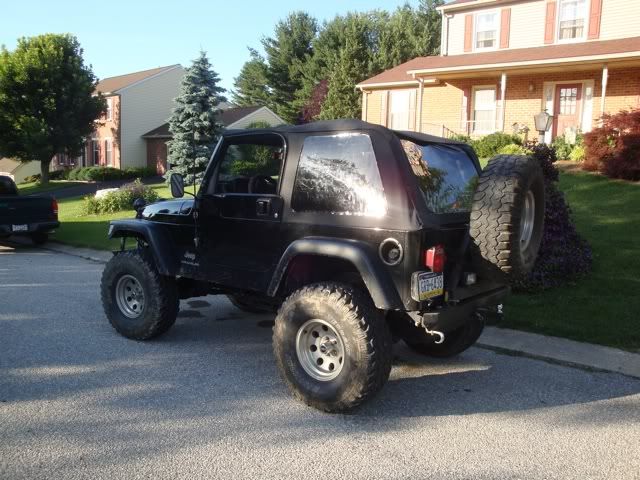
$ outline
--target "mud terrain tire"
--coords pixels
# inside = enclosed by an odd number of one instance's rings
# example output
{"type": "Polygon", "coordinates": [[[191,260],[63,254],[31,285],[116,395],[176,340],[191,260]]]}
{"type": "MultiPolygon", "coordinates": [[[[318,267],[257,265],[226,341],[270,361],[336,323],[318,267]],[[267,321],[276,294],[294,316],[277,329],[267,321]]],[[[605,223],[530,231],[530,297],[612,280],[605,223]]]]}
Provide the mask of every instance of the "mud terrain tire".
{"type": "Polygon", "coordinates": [[[147,340],[158,336],[166,332],[175,322],[179,308],[179,298],[175,278],[162,276],[157,271],[150,256],[139,250],[132,250],[118,253],[110,259],[103,272],[101,284],[101,294],[103,307],[108,320],[118,333],[128,338],[136,340],[147,340]],[[135,286],[134,290],[139,290],[142,294],[142,302],[137,303],[133,302],[126,303],[127,297],[125,292],[118,302],[118,295],[128,290],[131,286],[135,286]],[[131,311],[137,305],[141,305],[138,312],[131,311]]]}
{"type": "Polygon", "coordinates": [[[345,284],[331,283],[320,283],[301,288],[288,297],[282,305],[276,318],[273,336],[273,348],[279,370],[284,380],[294,395],[306,404],[327,412],[346,412],[358,406],[381,389],[389,377],[392,358],[392,341],[388,327],[381,312],[376,309],[367,295],[345,284]],[[326,333],[338,337],[339,354],[335,353],[335,357],[326,357],[324,365],[333,365],[326,362],[334,362],[338,370],[334,377],[328,369],[324,378],[318,379],[322,372],[313,376],[309,369],[313,367],[305,359],[305,352],[308,348],[314,351],[313,341],[315,336],[320,341],[326,333]],[[300,341],[307,338],[308,342],[300,341]]]}
{"type": "Polygon", "coordinates": [[[470,221],[470,233],[483,264],[480,273],[499,281],[520,279],[531,271],[536,260],[543,234],[545,202],[543,171],[537,161],[532,157],[520,155],[498,155],[491,159],[481,175],[474,195],[470,221]]]}

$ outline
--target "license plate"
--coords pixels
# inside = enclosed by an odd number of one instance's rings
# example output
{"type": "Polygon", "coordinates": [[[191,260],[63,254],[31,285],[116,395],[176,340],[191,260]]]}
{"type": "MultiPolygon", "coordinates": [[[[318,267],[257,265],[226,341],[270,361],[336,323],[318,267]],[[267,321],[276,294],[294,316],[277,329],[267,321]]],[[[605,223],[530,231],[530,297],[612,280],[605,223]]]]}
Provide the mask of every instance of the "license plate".
{"type": "Polygon", "coordinates": [[[15,232],[19,232],[28,231],[28,226],[27,224],[24,224],[20,225],[12,225],[12,231],[15,232]]]}
{"type": "Polygon", "coordinates": [[[443,274],[441,273],[424,272],[417,275],[418,296],[418,300],[421,301],[436,297],[444,294],[444,289],[443,274]]]}

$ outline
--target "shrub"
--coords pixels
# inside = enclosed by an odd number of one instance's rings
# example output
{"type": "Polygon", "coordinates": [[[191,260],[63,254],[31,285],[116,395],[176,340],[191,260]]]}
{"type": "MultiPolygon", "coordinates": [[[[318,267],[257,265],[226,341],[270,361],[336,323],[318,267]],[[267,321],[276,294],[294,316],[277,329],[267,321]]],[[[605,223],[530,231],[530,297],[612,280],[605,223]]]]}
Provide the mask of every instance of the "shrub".
{"type": "Polygon", "coordinates": [[[522,145],[522,141],[520,137],[500,132],[496,132],[476,140],[471,140],[471,144],[479,158],[490,158],[497,154],[501,148],[511,144],[522,145]]]}
{"type": "Polygon", "coordinates": [[[558,160],[568,160],[573,149],[573,145],[568,143],[564,135],[558,136],[553,140],[552,145],[555,150],[558,160]]]}
{"type": "Polygon", "coordinates": [[[603,125],[586,134],[584,141],[586,150],[583,165],[584,170],[597,171],[609,177],[635,181],[640,180],[640,108],[630,111],[623,111],[616,114],[603,116],[603,125]]]}
{"type": "Polygon", "coordinates": [[[122,186],[116,191],[110,192],[100,198],[92,197],[86,197],[85,200],[84,210],[86,214],[92,214],[113,213],[119,211],[132,209],[134,201],[140,198],[144,199],[146,203],[151,203],[157,201],[159,197],[156,191],[137,180],[135,182],[122,186]]]}
{"type": "Polygon", "coordinates": [[[471,137],[467,135],[461,134],[452,134],[448,139],[453,140],[469,144],[471,144],[471,137]]]}
{"type": "Polygon", "coordinates": [[[576,162],[583,162],[585,158],[585,149],[584,145],[576,145],[573,149],[569,157],[569,160],[576,162]]]}
{"type": "Polygon", "coordinates": [[[539,144],[529,149],[529,154],[538,160],[543,169],[545,188],[545,203],[544,232],[538,257],[531,273],[523,280],[514,285],[515,289],[521,291],[535,291],[554,287],[576,279],[586,274],[591,270],[592,262],[592,251],[587,242],[578,235],[571,217],[571,211],[565,200],[563,193],[557,188],[558,172],[554,164],[557,159],[554,149],[545,144],[539,144]]]}
{"type": "Polygon", "coordinates": [[[122,170],[110,167],[93,166],[95,167],[86,167],[76,168],[68,172],[68,177],[70,180],[93,181],[108,181],[124,179],[130,179],[143,178],[156,175],[155,169],[148,167],[129,167],[122,170]]]}
{"type": "Polygon", "coordinates": [[[523,146],[514,144],[510,144],[502,147],[498,152],[498,154],[519,155],[523,155],[527,153],[526,149],[523,146]]]}

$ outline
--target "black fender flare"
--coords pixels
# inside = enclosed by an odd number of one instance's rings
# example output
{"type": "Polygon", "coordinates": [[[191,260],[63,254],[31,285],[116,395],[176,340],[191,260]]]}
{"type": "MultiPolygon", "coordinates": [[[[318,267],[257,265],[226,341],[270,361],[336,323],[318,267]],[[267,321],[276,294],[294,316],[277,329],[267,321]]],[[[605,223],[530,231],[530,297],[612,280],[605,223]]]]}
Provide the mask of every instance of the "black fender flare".
{"type": "Polygon", "coordinates": [[[391,276],[382,263],[366,243],[355,240],[338,239],[327,237],[308,237],[292,242],[287,248],[281,258],[275,270],[269,286],[268,292],[269,296],[275,296],[287,270],[289,264],[297,255],[313,255],[331,257],[346,260],[353,264],[360,274],[376,307],[385,310],[398,310],[403,308],[401,300],[391,276]]]}
{"type": "Polygon", "coordinates": [[[162,225],[154,224],[144,220],[137,219],[111,220],[108,234],[109,238],[133,237],[141,237],[147,242],[155,260],[155,266],[160,274],[168,276],[175,276],[179,269],[179,260],[175,253],[174,243],[169,233],[162,225]]]}

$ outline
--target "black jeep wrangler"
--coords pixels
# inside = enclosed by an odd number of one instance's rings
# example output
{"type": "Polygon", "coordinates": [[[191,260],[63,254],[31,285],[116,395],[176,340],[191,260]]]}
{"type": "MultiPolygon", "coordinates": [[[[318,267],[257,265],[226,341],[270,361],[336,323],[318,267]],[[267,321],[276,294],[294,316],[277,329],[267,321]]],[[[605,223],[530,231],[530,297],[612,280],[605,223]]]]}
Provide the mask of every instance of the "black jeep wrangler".
{"type": "Polygon", "coordinates": [[[224,294],[242,311],[277,312],[273,334],[273,349],[280,372],[295,396],[312,406],[330,412],[348,411],[375,394],[385,383],[391,370],[393,339],[402,339],[417,352],[438,357],[454,356],[473,345],[483,331],[483,309],[495,308],[509,292],[509,282],[531,270],[541,241],[544,206],[544,189],[541,168],[531,157],[499,155],[482,171],[474,151],[466,144],[414,132],[396,131],[352,119],[295,126],[225,132],[213,153],[197,195],[186,200],[182,176],[171,176],[172,200],[139,206],[137,219],[112,221],[108,236],[122,238],[122,247],[105,267],[101,287],[103,307],[114,329],[130,339],[147,340],[165,332],[175,323],[180,299],[211,294],[224,294]],[[137,240],[136,249],[125,249],[127,238],[137,240]]]}

